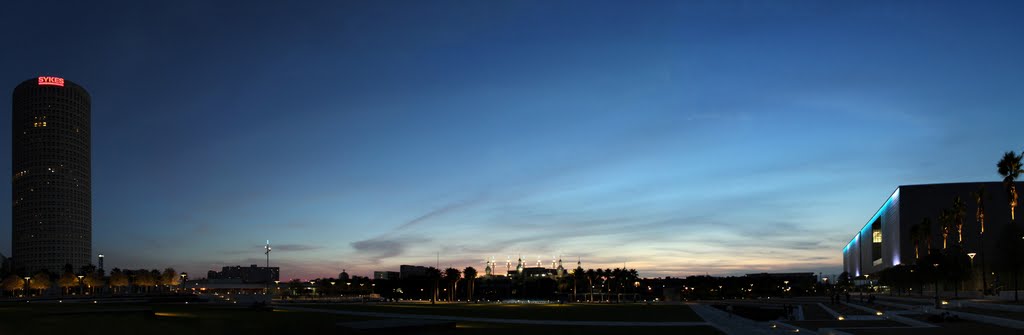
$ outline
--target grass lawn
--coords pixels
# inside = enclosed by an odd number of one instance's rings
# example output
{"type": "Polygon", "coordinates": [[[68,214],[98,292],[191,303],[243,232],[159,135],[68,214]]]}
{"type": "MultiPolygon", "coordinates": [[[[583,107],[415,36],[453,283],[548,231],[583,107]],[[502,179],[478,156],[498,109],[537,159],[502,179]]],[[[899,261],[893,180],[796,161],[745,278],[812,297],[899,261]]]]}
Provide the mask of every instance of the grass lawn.
{"type": "Polygon", "coordinates": [[[300,330],[307,334],[336,333],[336,322],[367,320],[367,318],[352,316],[281,311],[261,311],[236,308],[232,306],[191,304],[187,305],[157,304],[37,304],[0,305],[0,334],[148,334],[268,334],[289,334],[300,330]],[[125,313],[107,312],[128,309],[151,309],[155,315],[147,316],[142,313],[125,313]],[[82,314],[64,314],[77,312],[98,312],[82,314]]]}
{"type": "Polygon", "coordinates": [[[592,327],[570,326],[546,326],[524,325],[496,324],[464,323],[459,322],[453,333],[471,335],[506,335],[541,334],[578,335],[619,335],[623,334],[636,335],[651,335],[674,334],[697,335],[723,335],[718,330],[710,326],[668,327],[592,327]]]}
{"type": "Polygon", "coordinates": [[[609,305],[593,304],[440,304],[432,305],[428,303],[398,303],[396,304],[326,304],[316,305],[296,305],[302,307],[388,313],[440,315],[488,318],[546,320],[597,321],[679,322],[700,322],[705,321],[685,305],[656,305],[634,304],[609,305]]]}
{"type": "MultiPolygon", "coordinates": [[[[92,304],[9,303],[0,305],[0,334],[104,334],[151,334],[346,334],[335,325],[340,322],[362,321],[372,318],[324,313],[275,310],[265,311],[236,308],[230,305],[185,304],[92,304]],[[137,312],[131,310],[151,310],[153,314],[137,312]]],[[[685,306],[603,305],[569,306],[547,305],[400,305],[326,305],[332,308],[346,308],[384,312],[413,311],[417,313],[531,319],[669,321],[703,321],[685,306]]],[[[468,322],[458,322],[456,330],[444,333],[464,334],[521,334],[525,332],[571,334],[620,334],[625,330],[634,335],[675,333],[686,334],[721,334],[710,326],[680,327],[595,327],[495,324],[468,322]]]]}

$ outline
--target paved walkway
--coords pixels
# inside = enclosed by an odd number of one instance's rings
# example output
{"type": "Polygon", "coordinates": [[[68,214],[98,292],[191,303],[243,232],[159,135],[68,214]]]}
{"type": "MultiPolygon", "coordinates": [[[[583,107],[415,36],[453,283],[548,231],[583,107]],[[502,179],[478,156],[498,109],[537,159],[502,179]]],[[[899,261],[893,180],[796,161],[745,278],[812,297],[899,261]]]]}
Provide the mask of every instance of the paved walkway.
{"type": "MultiPolygon", "coordinates": [[[[611,326],[634,327],[667,327],[690,326],[716,326],[707,322],[637,322],[615,321],[585,321],[551,320],[507,319],[451,316],[392,313],[366,312],[287,306],[273,305],[274,309],[350,315],[385,318],[398,318],[432,320],[443,320],[488,323],[519,324],[573,326],[611,326]]],[[[755,334],[748,332],[743,333],[728,333],[731,334],[755,334]]]]}
{"type": "Polygon", "coordinates": [[[717,329],[729,335],[762,334],[774,334],[767,322],[757,322],[735,315],[730,317],[728,313],[712,307],[702,304],[690,303],[689,306],[701,317],[717,329]]]}

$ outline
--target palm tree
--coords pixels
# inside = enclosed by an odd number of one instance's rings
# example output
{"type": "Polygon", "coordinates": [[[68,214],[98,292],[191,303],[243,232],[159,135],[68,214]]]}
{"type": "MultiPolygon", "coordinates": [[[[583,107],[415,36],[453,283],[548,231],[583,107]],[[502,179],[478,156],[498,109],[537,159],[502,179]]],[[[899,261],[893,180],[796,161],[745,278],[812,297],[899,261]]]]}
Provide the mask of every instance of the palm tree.
{"type": "Polygon", "coordinates": [[[976,201],[977,208],[976,215],[976,219],[979,224],[979,239],[981,251],[980,257],[981,263],[982,284],[983,284],[982,290],[983,294],[987,294],[987,281],[985,261],[986,254],[984,249],[984,232],[985,212],[984,208],[985,190],[984,184],[982,185],[977,192],[973,193],[976,201]]]}
{"type": "Polygon", "coordinates": [[[943,240],[942,242],[943,246],[943,250],[947,250],[947,241],[953,225],[952,211],[949,209],[944,209],[940,212],[939,219],[940,225],[940,229],[943,240]]]}
{"type": "Polygon", "coordinates": [[[578,299],[577,290],[578,286],[578,282],[585,277],[585,272],[582,268],[578,266],[577,268],[573,270],[572,274],[573,284],[574,285],[573,290],[573,300],[578,299]]]}
{"type": "Polygon", "coordinates": [[[589,286],[590,298],[592,302],[593,297],[593,293],[594,287],[593,282],[597,277],[596,271],[593,269],[588,269],[586,272],[586,277],[588,281],[589,286]]]}
{"type": "Polygon", "coordinates": [[[1005,153],[1002,159],[997,164],[997,170],[998,174],[1004,177],[1003,182],[1008,194],[1010,211],[1011,213],[1011,222],[1015,222],[1015,208],[1017,205],[1018,195],[1015,186],[1015,181],[1024,170],[1022,170],[1022,159],[1024,159],[1024,151],[1021,155],[1017,155],[1013,150],[1005,153]]]}
{"type": "Polygon", "coordinates": [[[927,245],[926,251],[929,256],[931,254],[932,244],[932,239],[931,226],[932,224],[930,218],[926,217],[922,219],[920,225],[919,232],[923,238],[922,239],[926,241],[926,247],[927,245]]]}
{"type": "Polygon", "coordinates": [[[435,304],[437,297],[438,283],[441,277],[441,271],[433,267],[429,267],[426,271],[427,278],[431,279],[433,283],[433,291],[431,300],[431,304],[435,304]]]}
{"type": "Polygon", "coordinates": [[[919,247],[921,240],[921,235],[920,231],[921,229],[921,224],[916,224],[910,227],[910,234],[911,240],[913,244],[915,253],[915,260],[920,259],[919,252],[919,247]]]}
{"type": "Polygon", "coordinates": [[[960,196],[955,196],[954,201],[953,208],[951,212],[951,218],[956,228],[958,235],[958,244],[962,244],[962,232],[963,228],[966,218],[966,204],[960,196]]]}
{"type": "Polygon", "coordinates": [[[454,300],[455,292],[458,282],[461,277],[461,272],[457,269],[449,267],[450,268],[445,269],[445,279],[450,283],[451,291],[449,294],[448,301],[450,302],[454,300]]]}
{"type": "Polygon", "coordinates": [[[468,281],[467,292],[467,301],[472,302],[474,290],[475,290],[475,279],[478,273],[476,269],[470,266],[471,267],[466,267],[463,271],[464,278],[468,281]]]}
{"type": "Polygon", "coordinates": [[[984,235],[984,226],[985,212],[984,207],[985,189],[982,184],[977,192],[972,193],[976,201],[977,210],[976,213],[976,219],[979,224],[980,229],[979,234],[984,235]]]}

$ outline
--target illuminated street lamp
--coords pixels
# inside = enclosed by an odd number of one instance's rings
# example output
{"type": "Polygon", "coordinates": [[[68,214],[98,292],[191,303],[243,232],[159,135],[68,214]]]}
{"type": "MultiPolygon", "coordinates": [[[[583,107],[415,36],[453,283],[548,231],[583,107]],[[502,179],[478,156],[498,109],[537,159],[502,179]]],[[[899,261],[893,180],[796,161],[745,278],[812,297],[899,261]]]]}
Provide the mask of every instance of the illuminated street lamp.
{"type": "Polygon", "coordinates": [[[77,275],[77,277],[79,280],[80,291],[79,294],[80,295],[84,294],[84,291],[82,287],[82,280],[84,277],[84,275],[77,275]]]}
{"type": "Polygon", "coordinates": [[[939,264],[937,263],[933,263],[933,267],[935,268],[935,307],[936,309],[940,308],[939,292],[938,275],[938,270],[939,264]]]}
{"type": "Polygon", "coordinates": [[[29,295],[29,284],[31,277],[27,276],[23,277],[23,278],[25,281],[25,291],[26,296],[29,295]]]}

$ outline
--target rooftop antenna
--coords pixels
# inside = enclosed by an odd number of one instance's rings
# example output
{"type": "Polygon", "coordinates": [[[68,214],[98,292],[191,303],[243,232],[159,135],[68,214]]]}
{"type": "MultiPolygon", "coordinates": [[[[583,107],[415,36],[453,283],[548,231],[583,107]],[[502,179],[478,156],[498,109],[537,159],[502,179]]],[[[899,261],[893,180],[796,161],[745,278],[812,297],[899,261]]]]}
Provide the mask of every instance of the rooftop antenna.
{"type": "Polygon", "coordinates": [[[269,269],[269,255],[271,251],[271,246],[269,242],[267,239],[265,247],[266,261],[266,265],[269,269]]]}
{"type": "Polygon", "coordinates": [[[272,249],[270,245],[269,240],[267,240],[266,243],[265,248],[266,262],[266,266],[267,268],[265,270],[267,274],[267,279],[265,283],[265,293],[269,291],[269,285],[270,279],[272,279],[271,273],[269,267],[269,255],[272,249]]]}

